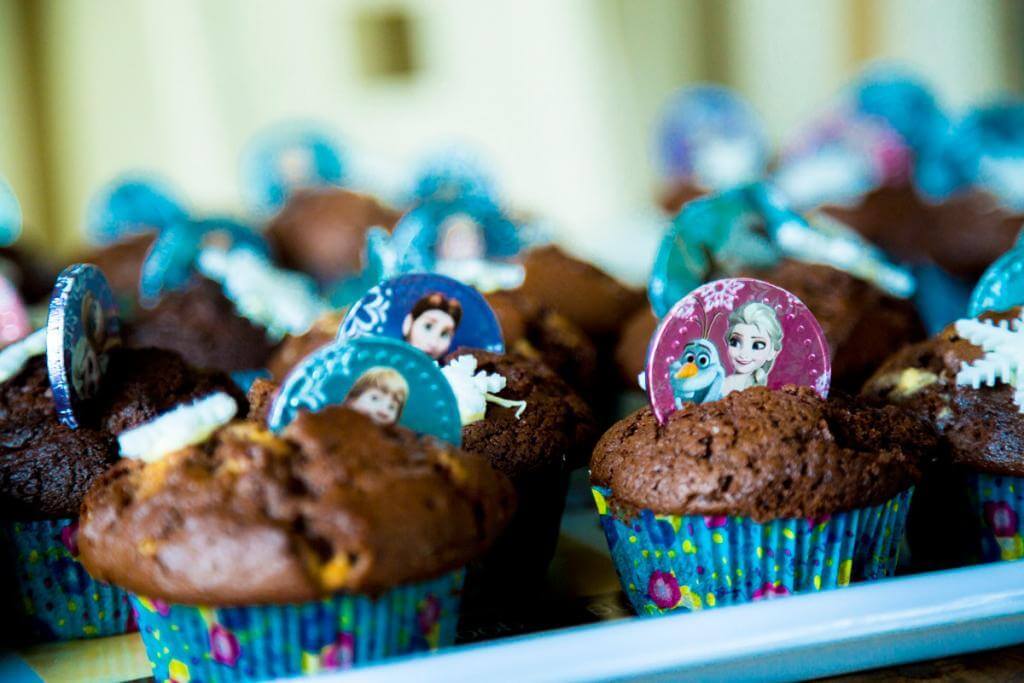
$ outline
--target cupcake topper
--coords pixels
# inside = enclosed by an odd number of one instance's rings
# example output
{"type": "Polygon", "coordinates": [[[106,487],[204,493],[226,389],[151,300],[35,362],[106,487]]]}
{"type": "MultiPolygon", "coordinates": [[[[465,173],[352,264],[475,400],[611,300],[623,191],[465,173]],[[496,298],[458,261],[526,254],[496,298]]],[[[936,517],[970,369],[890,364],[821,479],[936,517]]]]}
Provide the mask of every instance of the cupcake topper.
{"type": "Polygon", "coordinates": [[[450,202],[466,197],[470,197],[495,203],[496,194],[493,181],[480,160],[474,155],[458,147],[441,151],[434,155],[425,162],[417,175],[413,192],[414,202],[427,202],[431,201],[450,202]]]}
{"type": "Polygon", "coordinates": [[[767,157],[766,137],[758,116],[751,106],[731,90],[719,86],[701,85],[679,90],[668,102],[663,111],[657,135],[657,151],[665,174],[671,178],[689,180],[712,190],[719,190],[754,180],[763,173],[767,157]]]}
{"type": "Polygon", "coordinates": [[[519,253],[520,243],[517,228],[490,199],[475,197],[461,197],[451,201],[431,201],[421,204],[404,215],[394,229],[392,242],[398,255],[400,272],[426,272],[434,270],[437,261],[474,260],[505,260],[519,253]]]}
{"type": "Polygon", "coordinates": [[[22,229],[22,211],[14,191],[4,179],[0,177],[0,246],[7,246],[17,241],[22,229]]]}
{"type": "Polygon", "coordinates": [[[215,218],[194,221],[186,220],[173,223],[160,233],[147,253],[141,269],[140,284],[140,297],[145,304],[152,305],[163,293],[184,287],[196,271],[199,257],[205,247],[213,245],[228,248],[246,248],[265,256],[269,255],[269,247],[260,235],[246,226],[231,219],[215,218]]]}
{"type": "Polygon", "coordinates": [[[768,185],[751,184],[693,201],[685,205],[662,240],[655,261],[648,287],[649,298],[656,315],[662,317],[673,304],[697,286],[713,277],[733,274],[745,268],[768,267],[775,264],[782,254],[772,238],[780,224],[787,221],[803,223],[803,219],[784,206],[768,185]]]}
{"type": "Polygon", "coordinates": [[[975,318],[988,311],[1003,311],[1015,306],[1024,305],[1024,248],[1019,241],[1012,248],[1002,255],[988,267],[973,289],[969,300],[967,312],[968,317],[975,318]]]}
{"type": "Polygon", "coordinates": [[[284,124],[272,128],[254,137],[243,154],[241,164],[243,191],[250,206],[258,213],[269,214],[281,208],[295,189],[342,185],[347,175],[346,161],[342,150],[329,133],[312,125],[298,124],[284,124]]]}
{"type": "Polygon", "coordinates": [[[188,215],[182,203],[166,185],[158,179],[141,175],[131,175],[117,178],[100,189],[91,199],[87,211],[85,228],[90,241],[101,244],[113,242],[132,234],[152,230],[160,231],[172,224],[185,220],[188,215]]]}
{"type": "Polygon", "coordinates": [[[800,384],[812,387],[822,398],[827,395],[830,379],[829,351],[823,332],[813,315],[797,297],[779,287],[754,279],[736,278],[713,281],[698,288],[681,299],[661,321],[651,341],[646,370],[646,385],[653,411],[661,423],[685,403],[703,403],[717,400],[732,392],[755,386],[777,388],[789,384],[800,384]]]}
{"type": "Polygon", "coordinates": [[[6,278],[0,277],[0,348],[4,347],[22,339],[32,331],[28,313],[16,289],[6,278]]]}
{"type": "Polygon", "coordinates": [[[1002,204],[1014,211],[1024,211],[1024,103],[1013,101],[1002,101],[977,108],[968,113],[956,127],[955,137],[956,155],[952,162],[959,163],[962,177],[975,186],[985,189],[999,199],[1002,204]]]}
{"type": "Polygon", "coordinates": [[[438,361],[450,351],[464,347],[501,353],[505,350],[500,326],[493,311],[481,294],[474,289],[455,280],[441,275],[419,273],[400,276],[373,287],[359,300],[350,307],[339,329],[338,340],[344,340],[370,335],[406,341],[438,361]]]}
{"type": "Polygon", "coordinates": [[[107,365],[107,352],[120,344],[120,322],[114,298],[104,275],[98,268],[90,264],[75,264],[67,268],[58,276],[49,305],[46,336],[47,367],[54,401],[59,419],[72,430],[78,427],[77,412],[81,403],[96,394],[107,365]]]}
{"type": "Polygon", "coordinates": [[[307,356],[285,379],[269,411],[268,426],[278,433],[302,410],[316,412],[330,405],[344,405],[365,414],[376,423],[382,425],[399,424],[419,433],[433,435],[456,446],[461,445],[461,419],[456,397],[437,364],[426,354],[401,341],[384,338],[368,337],[333,343],[307,356]]]}

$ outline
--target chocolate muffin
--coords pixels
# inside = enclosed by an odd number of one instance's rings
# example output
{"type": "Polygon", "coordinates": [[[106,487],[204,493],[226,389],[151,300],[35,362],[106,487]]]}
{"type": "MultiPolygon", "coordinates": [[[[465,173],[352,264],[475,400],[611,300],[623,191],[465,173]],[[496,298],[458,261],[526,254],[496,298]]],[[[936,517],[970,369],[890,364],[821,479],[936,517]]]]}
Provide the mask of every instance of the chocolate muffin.
{"type": "Polygon", "coordinates": [[[0,275],[7,278],[17,290],[19,294],[26,303],[33,304],[47,301],[52,291],[54,281],[58,271],[52,260],[21,246],[13,245],[0,248],[0,275]]]}
{"type": "Polygon", "coordinates": [[[992,195],[980,190],[969,190],[953,196],[939,203],[929,206],[929,222],[927,238],[919,241],[932,261],[949,274],[971,281],[976,280],[990,264],[1013,246],[1024,223],[1024,214],[1013,211],[1001,205],[992,195]]]}
{"type": "Polygon", "coordinates": [[[271,374],[271,379],[277,383],[281,383],[287,375],[303,358],[336,339],[339,327],[344,317],[344,311],[335,311],[322,316],[309,330],[300,335],[288,335],[277,347],[271,355],[267,362],[267,368],[271,374]]]}
{"type": "Polygon", "coordinates": [[[643,307],[630,316],[621,329],[618,342],[615,351],[615,362],[624,387],[638,389],[638,376],[645,368],[649,343],[657,328],[659,321],[649,307],[643,307]]]}
{"type": "Polygon", "coordinates": [[[317,413],[302,413],[277,437],[255,422],[239,421],[222,428],[209,441],[175,452],[156,462],[122,461],[91,488],[83,507],[79,542],[84,563],[94,577],[119,585],[139,594],[185,604],[242,605],[303,602],[342,591],[376,594],[403,583],[429,578],[463,565],[484,551],[500,533],[514,506],[511,485],[479,458],[400,428],[381,428],[360,414],[342,407],[329,407],[317,413]],[[346,572],[329,571],[338,558],[345,560],[346,572]]]}
{"type": "Polygon", "coordinates": [[[565,316],[541,305],[521,292],[505,290],[484,295],[494,311],[502,330],[506,347],[508,351],[532,360],[539,360],[577,391],[585,395],[592,391],[596,383],[597,361],[596,348],[586,335],[565,316]]]}
{"type": "Polygon", "coordinates": [[[486,457],[491,464],[509,478],[516,488],[519,505],[511,524],[471,578],[470,593],[491,599],[498,595],[506,599],[534,587],[544,576],[555,550],[571,469],[586,460],[597,436],[596,425],[588,405],[556,373],[544,365],[515,354],[496,354],[477,350],[461,349],[448,356],[446,363],[465,354],[476,359],[478,371],[501,374],[508,382],[499,395],[503,399],[527,402],[519,418],[515,409],[488,403],[483,419],[463,425],[463,448],[486,457]]]}
{"type": "Polygon", "coordinates": [[[303,189],[294,193],[283,208],[268,224],[266,235],[282,265],[287,268],[307,273],[323,284],[360,272],[366,233],[371,227],[380,226],[390,231],[396,224],[401,214],[366,195],[338,188],[303,189]]]}
{"type": "Polygon", "coordinates": [[[226,297],[220,285],[204,277],[197,277],[184,289],[164,294],[152,308],[140,310],[124,333],[126,345],[133,348],[155,347],[169,349],[181,354],[189,363],[198,367],[230,372],[264,367],[275,345],[264,328],[239,315],[233,302],[226,297]]]}
{"type": "Polygon", "coordinates": [[[858,231],[865,238],[874,243],[899,260],[915,263],[927,261],[928,256],[925,236],[930,234],[932,218],[928,204],[921,198],[910,182],[880,187],[863,196],[858,204],[850,206],[822,206],[823,212],[858,231]]]}
{"type": "Polygon", "coordinates": [[[137,301],[142,264],[155,238],[155,232],[146,232],[128,236],[114,243],[90,250],[80,261],[94,264],[102,270],[118,300],[134,304],[137,301]]]}

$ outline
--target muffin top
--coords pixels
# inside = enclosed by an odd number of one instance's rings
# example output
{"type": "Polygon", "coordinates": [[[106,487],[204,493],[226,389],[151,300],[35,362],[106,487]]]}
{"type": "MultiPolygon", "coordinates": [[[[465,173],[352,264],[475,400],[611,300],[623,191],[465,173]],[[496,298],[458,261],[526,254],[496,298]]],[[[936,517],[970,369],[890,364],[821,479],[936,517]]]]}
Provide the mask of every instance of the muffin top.
{"type": "Polygon", "coordinates": [[[498,354],[468,349],[460,349],[449,356],[448,360],[464,355],[472,355],[477,361],[477,370],[500,374],[506,378],[506,387],[498,394],[502,399],[525,400],[527,405],[519,418],[515,417],[515,409],[488,403],[484,418],[464,426],[462,431],[463,449],[486,456],[492,465],[513,479],[544,469],[570,467],[586,458],[596,438],[596,425],[589,407],[557,374],[543,364],[515,354],[498,354]]]}
{"type": "Polygon", "coordinates": [[[318,319],[306,332],[298,335],[289,335],[284,338],[267,361],[267,367],[273,380],[278,383],[282,382],[289,372],[305,357],[322,347],[335,340],[344,315],[342,311],[335,311],[327,314],[318,319]]]}
{"type": "MultiPolygon", "coordinates": [[[[863,392],[867,397],[899,405],[932,425],[941,436],[944,453],[954,462],[997,474],[1024,477],[1024,417],[1013,401],[1014,388],[1002,383],[975,388],[956,384],[956,375],[964,364],[984,357],[982,349],[958,335],[953,324],[932,338],[903,348],[890,357],[866,383],[863,392]]],[[[1017,307],[1004,312],[983,314],[983,319],[1000,321],[1017,318],[1022,310],[1017,307]]]]}
{"type": "Polygon", "coordinates": [[[154,349],[117,349],[109,353],[108,368],[99,394],[81,407],[79,415],[81,426],[73,431],[57,419],[44,356],[31,357],[19,373],[0,385],[0,517],[17,519],[67,518],[77,516],[83,495],[92,481],[118,459],[117,434],[149,420],[181,403],[191,401],[218,391],[228,392],[238,402],[240,411],[246,410],[245,398],[226,375],[192,369],[174,352],[154,349]]]}
{"type": "Polygon", "coordinates": [[[990,264],[1013,246],[1024,220],[1024,215],[1005,208],[990,194],[981,190],[972,190],[959,193],[930,208],[930,222],[927,240],[923,240],[933,261],[949,273],[970,279],[977,279],[990,264]]]}
{"type": "Polygon", "coordinates": [[[591,461],[591,482],[611,489],[611,503],[651,509],[661,514],[751,517],[760,522],[783,518],[811,518],[882,503],[913,485],[920,478],[919,460],[936,441],[930,429],[896,407],[865,408],[843,399],[822,400],[808,387],[789,387],[776,391],[757,386],[706,404],[687,404],[661,425],[647,407],[616,423],[598,442],[591,461]]]}
{"type": "Polygon", "coordinates": [[[329,407],[317,413],[302,413],[277,437],[255,422],[237,421],[219,430],[206,442],[170,454],[152,463],[124,459],[97,481],[84,500],[79,537],[81,560],[92,575],[142,595],[185,604],[237,605],[305,602],[341,591],[374,594],[401,584],[427,579],[462,566],[482,554],[504,527],[514,506],[514,493],[508,480],[481,458],[398,427],[380,428],[363,415],[342,407],[329,407]]]}
{"type": "Polygon", "coordinates": [[[132,300],[137,299],[142,265],[148,252],[154,241],[156,232],[150,231],[126,236],[122,239],[107,245],[96,247],[83,256],[81,261],[94,264],[104,273],[112,290],[120,297],[126,297],[132,300]]]}
{"type": "Polygon", "coordinates": [[[180,354],[192,365],[229,372],[264,367],[274,345],[263,327],[239,315],[234,303],[226,297],[220,285],[202,276],[196,278],[184,289],[164,294],[153,308],[140,310],[133,321],[124,332],[125,342],[128,347],[152,347],[170,349],[180,354]]]}
{"type": "Polygon", "coordinates": [[[929,205],[924,202],[909,181],[894,185],[886,185],[875,189],[863,196],[860,201],[849,206],[823,206],[823,212],[855,229],[867,239],[901,260],[918,263],[928,260],[926,240],[923,236],[928,235],[932,221],[929,205]]]}
{"type": "Polygon", "coordinates": [[[577,391],[585,393],[593,389],[597,367],[597,352],[592,342],[578,327],[562,314],[541,305],[531,298],[517,291],[504,290],[491,293],[484,296],[494,311],[502,330],[506,347],[509,351],[534,360],[540,360],[577,391]]]}
{"type": "Polygon", "coordinates": [[[302,189],[294,193],[283,208],[269,223],[266,234],[282,264],[288,268],[308,273],[321,282],[329,282],[360,271],[366,232],[372,227],[378,226],[391,230],[397,222],[401,213],[383,205],[370,196],[338,188],[302,189]]]}
{"type": "Polygon", "coordinates": [[[525,279],[519,291],[543,305],[564,315],[591,337],[615,336],[623,320],[644,304],[644,292],[626,286],[593,265],[570,256],[556,246],[545,246],[529,250],[524,256],[525,279]]]}

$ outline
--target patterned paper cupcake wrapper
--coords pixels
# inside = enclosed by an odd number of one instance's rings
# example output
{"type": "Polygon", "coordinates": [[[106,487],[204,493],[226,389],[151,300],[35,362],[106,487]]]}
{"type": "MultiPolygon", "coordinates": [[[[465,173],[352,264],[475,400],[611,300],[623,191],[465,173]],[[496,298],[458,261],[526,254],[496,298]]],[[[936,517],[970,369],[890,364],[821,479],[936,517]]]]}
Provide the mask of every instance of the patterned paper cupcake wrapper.
{"type": "Polygon", "coordinates": [[[169,604],[132,595],[142,638],[157,681],[198,681],[211,682],[261,680],[344,669],[389,657],[437,649],[454,643],[464,572],[460,570],[426,582],[396,588],[375,599],[353,595],[343,595],[304,604],[215,608],[169,604]]]}
{"type": "Polygon", "coordinates": [[[125,591],[92,579],[76,558],[77,519],[24,522],[5,522],[0,525],[0,538],[10,565],[7,569],[15,595],[11,595],[19,620],[16,635],[28,637],[35,641],[65,640],[115,635],[134,630],[134,622],[125,591]]]}
{"type": "Polygon", "coordinates": [[[815,592],[841,587],[853,582],[891,576],[895,571],[904,533],[912,488],[883,504],[815,519],[786,519],[760,524],[748,518],[659,515],[644,509],[629,513],[609,504],[610,490],[593,486],[594,497],[620,581],[637,614],[657,614],[680,609],[690,611],[806,592],[815,592]]]}
{"type": "Polygon", "coordinates": [[[1024,478],[992,475],[985,473],[969,473],[967,477],[968,494],[973,510],[977,516],[981,557],[984,562],[1018,560],[1024,558],[1024,478]]]}

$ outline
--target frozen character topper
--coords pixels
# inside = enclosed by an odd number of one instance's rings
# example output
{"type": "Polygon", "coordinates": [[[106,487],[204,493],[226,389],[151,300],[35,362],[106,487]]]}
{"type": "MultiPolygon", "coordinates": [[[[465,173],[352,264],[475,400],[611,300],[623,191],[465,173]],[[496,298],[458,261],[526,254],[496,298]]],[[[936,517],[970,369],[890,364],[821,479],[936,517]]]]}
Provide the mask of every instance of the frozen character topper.
{"type": "Polygon", "coordinates": [[[98,244],[112,243],[132,234],[150,231],[161,231],[171,225],[186,220],[188,213],[179,197],[166,183],[155,177],[139,174],[131,174],[116,178],[102,187],[92,197],[87,208],[85,228],[89,240],[98,244]]]}
{"type": "Polygon", "coordinates": [[[461,423],[459,405],[451,387],[435,361],[424,353],[401,341],[387,338],[368,337],[336,342],[320,349],[305,358],[285,379],[270,409],[267,425],[278,433],[302,410],[315,412],[329,405],[343,405],[363,414],[381,426],[398,424],[422,434],[430,434],[456,446],[461,444],[461,423]]]}
{"type": "Polygon", "coordinates": [[[724,87],[709,85],[699,85],[678,90],[665,105],[657,132],[656,145],[663,172],[671,179],[687,181],[710,190],[718,191],[755,180],[763,174],[768,155],[767,139],[759,117],[752,107],[734,92],[724,87]]]}
{"type": "Polygon", "coordinates": [[[451,202],[463,197],[472,197],[497,204],[497,194],[492,176],[487,172],[483,163],[475,154],[460,148],[448,148],[432,155],[425,161],[417,174],[412,194],[414,204],[433,201],[451,202]]]}
{"type": "Polygon", "coordinates": [[[106,279],[98,268],[90,264],[75,264],[64,270],[58,277],[49,306],[46,333],[46,350],[49,379],[58,416],[62,423],[73,429],[78,427],[77,411],[82,403],[96,394],[106,368],[108,351],[120,344],[120,322],[117,307],[106,279]]]}
{"type": "Polygon", "coordinates": [[[147,306],[153,306],[163,293],[185,287],[196,273],[200,255],[206,247],[217,247],[228,250],[246,249],[266,257],[270,255],[269,247],[261,235],[244,224],[228,218],[210,218],[199,220],[184,220],[171,224],[159,234],[147,253],[141,269],[139,290],[142,303],[147,306]]]}
{"type": "Polygon", "coordinates": [[[371,335],[402,340],[436,360],[461,347],[481,349],[499,353],[504,352],[503,338],[497,318],[487,302],[478,291],[453,279],[441,275],[417,273],[397,277],[375,286],[350,307],[339,328],[338,339],[343,340],[371,335]]]}
{"type": "Polygon", "coordinates": [[[1022,234],[1015,245],[990,265],[976,284],[969,299],[967,310],[967,317],[976,318],[987,311],[1004,311],[1014,306],[1024,305],[1024,247],[1021,243],[1022,234]]]}
{"type": "Polygon", "coordinates": [[[268,215],[280,209],[296,189],[343,185],[348,171],[343,149],[329,132],[314,125],[291,123],[278,125],[255,136],[244,151],[241,162],[243,191],[247,204],[257,213],[268,215]]]}
{"type": "Polygon", "coordinates": [[[831,373],[828,346],[818,322],[802,302],[789,292],[763,281],[745,278],[715,280],[698,288],[681,299],[662,320],[651,342],[645,381],[653,411],[660,422],[687,403],[703,403],[718,400],[731,393],[759,385],[774,389],[788,384],[807,385],[823,397],[827,395],[831,373]]]}
{"type": "Polygon", "coordinates": [[[26,337],[32,330],[28,312],[17,291],[10,281],[0,276],[0,348],[5,347],[26,337]]]}
{"type": "Polygon", "coordinates": [[[690,202],[684,206],[661,241],[648,284],[648,296],[655,314],[660,318],[678,301],[695,288],[708,280],[733,275],[746,268],[766,268],[775,264],[782,254],[773,237],[780,225],[789,222],[806,225],[805,221],[786,206],[769,185],[757,183],[739,187],[690,202]]]}
{"type": "Polygon", "coordinates": [[[471,262],[504,262],[518,254],[521,245],[517,227],[490,198],[467,196],[448,201],[431,200],[421,204],[405,214],[394,229],[392,241],[398,260],[399,272],[429,272],[438,271],[456,264],[471,262]]]}
{"type": "Polygon", "coordinates": [[[16,242],[21,233],[23,217],[21,207],[16,195],[6,180],[0,177],[0,246],[7,246],[16,242]]]}
{"type": "Polygon", "coordinates": [[[1015,211],[1024,211],[1024,104],[1017,101],[1001,101],[973,109],[956,125],[950,143],[952,149],[946,157],[947,162],[955,168],[961,186],[951,188],[951,192],[969,186],[983,189],[995,196],[1004,206],[1015,211]]]}

